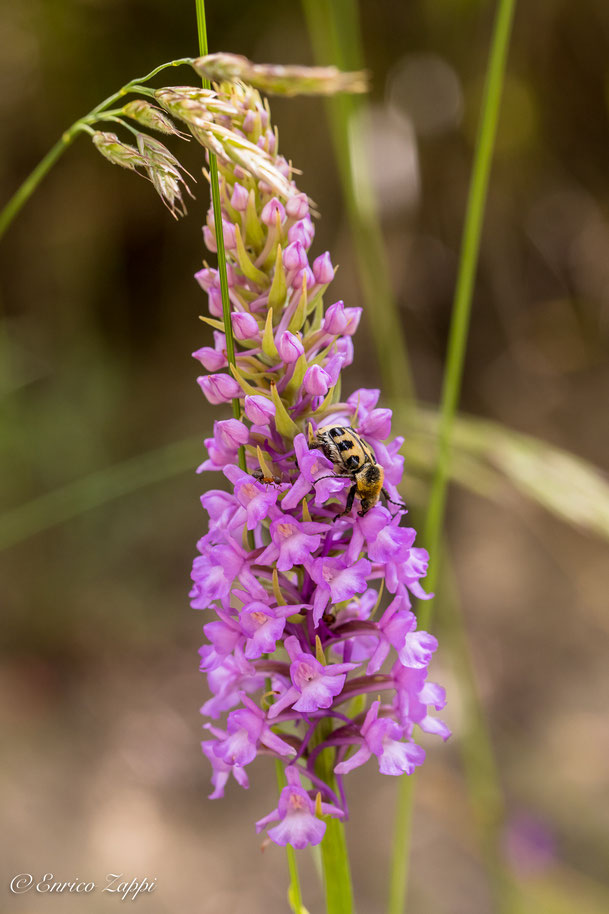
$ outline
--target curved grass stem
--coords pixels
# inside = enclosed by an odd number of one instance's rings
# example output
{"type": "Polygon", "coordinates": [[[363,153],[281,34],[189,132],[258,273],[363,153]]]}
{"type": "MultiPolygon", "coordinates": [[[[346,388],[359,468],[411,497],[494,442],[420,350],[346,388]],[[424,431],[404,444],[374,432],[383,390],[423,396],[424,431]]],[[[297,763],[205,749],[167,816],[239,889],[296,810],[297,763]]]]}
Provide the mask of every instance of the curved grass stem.
{"type": "MultiPolygon", "coordinates": [[[[499,0],[495,19],[468,198],[448,343],[446,366],[441,401],[437,459],[424,531],[425,545],[431,556],[430,568],[426,581],[429,589],[434,590],[441,562],[440,551],[448,483],[452,432],[461,389],[475,278],[479,255],[482,228],[509,44],[516,0],[499,0]]],[[[419,612],[419,626],[424,629],[428,625],[432,606],[427,602],[419,612]]]]}
{"type": "MultiPolygon", "coordinates": [[[[217,248],[218,268],[220,282],[223,320],[226,342],[227,360],[230,366],[236,365],[229,296],[225,247],[224,242],[217,157],[210,149],[208,154],[210,170],[210,181],[214,220],[215,235],[217,248]]],[[[195,0],[196,7],[198,38],[200,55],[204,56],[208,54],[208,46],[204,0],[195,0]]],[[[233,398],[232,403],[232,410],[234,418],[241,419],[241,408],[238,398],[233,398]]],[[[246,471],[245,452],[244,448],[240,446],[238,454],[239,465],[242,470],[246,471]]],[[[202,81],[205,88],[212,88],[209,80],[205,78],[202,81]]]]}
{"type": "MultiPolygon", "coordinates": [[[[499,0],[494,25],[468,199],[449,337],[446,369],[443,386],[437,460],[424,532],[426,546],[430,552],[432,560],[426,583],[433,592],[439,577],[442,531],[450,466],[450,451],[452,430],[461,387],[473,292],[490,171],[515,5],[515,0],[499,0]]],[[[414,785],[409,783],[410,778],[401,778],[397,811],[388,914],[404,914],[408,883],[408,852],[410,839],[414,785]]],[[[424,603],[419,612],[419,628],[427,629],[431,616],[431,606],[424,603]]]]}
{"type": "MultiPolygon", "coordinates": [[[[366,103],[362,96],[345,93],[330,97],[326,101],[330,131],[349,224],[357,253],[356,261],[362,287],[369,330],[373,339],[384,390],[389,398],[412,401],[414,389],[407,350],[397,305],[391,285],[390,272],[369,166],[360,152],[362,146],[361,125],[366,103]]],[[[364,66],[357,0],[302,0],[316,61],[321,67],[331,63],[343,70],[358,71],[364,66]]]]}
{"type": "Polygon", "coordinates": [[[164,69],[192,63],[192,58],[182,58],[162,64],[143,77],[139,77],[131,81],[96,106],[92,110],[69,127],[19,187],[0,212],[0,238],[2,237],[24,205],[46,175],[63,153],[83,129],[83,125],[94,123],[97,117],[116,101],[128,94],[135,91],[149,91],[138,84],[148,81],[164,69]]]}

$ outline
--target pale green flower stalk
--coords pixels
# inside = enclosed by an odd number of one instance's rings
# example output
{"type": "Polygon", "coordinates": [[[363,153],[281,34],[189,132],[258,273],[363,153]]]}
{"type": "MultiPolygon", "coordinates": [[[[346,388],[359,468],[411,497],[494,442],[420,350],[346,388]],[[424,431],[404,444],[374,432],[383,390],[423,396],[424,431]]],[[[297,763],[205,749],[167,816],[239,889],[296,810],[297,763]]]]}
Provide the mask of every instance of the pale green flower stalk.
{"type": "MultiPolygon", "coordinates": [[[[425,527],[425,541],[433,556],[428,585],[434,589],[439,578],[439,562],[450,465],[452,431],[461,388],[474,285],[490,171],[515,6],[515,0],[499,0],[494,26],[468,200],[449,337],[447,363],[444,379],[440,417],[438,453],[425,527]]],[[[406,908],[414,791],[414,779],[402,778],[399,790],[395,826],[393,856],[388,914],[403,914],[406,908]]],[[[492,860],[498,910],[505,910],[508,899],[500,861],[492,860]]],[[[431,608],[423,604],[418,613],[419,622],[424,628],[430,624],[431,608]]],[[[488,833],[492,844],[496,845],[496,834],[488,833]]],[[[493,781],[492,770],[488,783],[493,781]]]]}

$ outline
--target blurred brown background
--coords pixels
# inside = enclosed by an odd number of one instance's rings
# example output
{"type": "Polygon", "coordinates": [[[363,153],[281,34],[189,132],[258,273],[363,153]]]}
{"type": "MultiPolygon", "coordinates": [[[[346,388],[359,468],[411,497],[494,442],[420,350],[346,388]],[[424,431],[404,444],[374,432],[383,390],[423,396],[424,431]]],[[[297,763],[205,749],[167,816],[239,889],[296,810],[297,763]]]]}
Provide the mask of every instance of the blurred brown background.
{"type": "MultiPolygon", "coordinates": [[[[262,854],[252,823],[275,805],[274,771],[265,759],[253,766],[249,793],[232,785],[224,801],[208,802],[209,768],[198,747],[205,679],[196,671],[203,619],[187,605],[189,565],[205,521],[197,500],[204,480],[182,471],[24,539],[0,553],[2,624],[2,859],[0,910],[26,914],[110,911],[119,901],[111,895],[52,898],[10,895],[7,882],[18,872],[103,882],[107,872],[158,878],[157,890],[136,902],[146,914],[283,911],[287,878],[284,853],[272,846],[262,854]]],[[[208,193],[202,178],[188,217],[175,224],[147,183],[107,164],[82,137],[53,170],[8,232],[0,248],[0,297],[2,308],[1,505],[8,510],[114,464],[199,435],[202,443],[183,447],[177,463],[197,465],[214,416],[194,382],[198,370],[189,353],[207,341],[198,317],[205,300],[192,277],[203,257],[201,230],[208,193]]],[[[606,468],[609,311],[609,6],[601,0],[527,0],[517,13],[481,255],[462,403],[463,410],[541,437],[606,468]]],[[[530,891],[531,911],[609,911],[608,565],[606,543],[569,527],[508,490],[501,506],[455,489],[447,521],[465,618],[512,824],[507,839],[512,865],[530,891]]],[[[393,281],[421,400],[438,401],[475,128],[494,4],[471,0],[364,1],[361,6],[365,58],[373,79],[371,151],[393,281]]],[[[68,125],[131,78],[166,60],[197,53],[194,4],[136,0],[23,0],[0,8],[3,53],[0,62],[0,202],[4,202],[68,125]]],[[[446,746],[427,740],[428,760],[419,778],[412,869],[412,914],[487,914],[491,900],[468,806],[458,751],[463,714],[459,685],[441,648],[433,672],[449,689],[448,719],[456,734],[446,746]]],[[[323,106],[319,100],[273,101],[283,151],[304,171],[300,184],[320,205],[315,254],[329,248],[341,267],[329,298],[362,304],[323,106]]],[[[384,908],[396,784],[370,765],[350,776],[353,813],[349,829],[359,914],[376,914],[384,908]]],[[[210,49],[243,53],[258,61],[310,63],[310,44],[299,4],[208,3],[210,49]]],[[[378,361],[363,325],[347,387],[379,384],[378,361]]],[[[321,894],[308,854],[300,854],[311,914],[322,910],[321,894]]],[[[178,149],[191,173],[200,174],[202,151],[193,144],[178,149]]],[[[169,71],[164,83],[193,81],[189,70],[169,71]]],[[[423,501],[411,512],[420,524],[423,501]]]]}

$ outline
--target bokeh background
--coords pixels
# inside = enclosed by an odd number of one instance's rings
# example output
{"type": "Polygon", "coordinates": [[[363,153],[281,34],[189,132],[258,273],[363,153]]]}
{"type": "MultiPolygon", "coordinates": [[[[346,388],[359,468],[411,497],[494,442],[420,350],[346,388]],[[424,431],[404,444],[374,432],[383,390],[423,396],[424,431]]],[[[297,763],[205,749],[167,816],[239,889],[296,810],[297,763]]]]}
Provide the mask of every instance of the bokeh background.
{"type": "MultiPolygon", "coordinates": [[[[274,772],[266,760],[254,764],[249,793],[233,785],[223,801],[208,802],[209,769],[198,748],[205,681],[197,669],[202,619],[187,602],[189,565],[205,521],[197,497],[210,479],[193,475],[214,417],[195,383],[197,368],[189,353],[206,343],[202,293],[192,278],[204,258],[201,229],[209,193],[201,177],[188,217],[175,224],[147,183],[106,163],[83,137],[67,152],[14,223],[0,246],[2,550],[0,556],[2,623],[1,911],[43,914],[48,910],[106,912],[120,902],[112,894],[54,898],[10,895],[8,881],[20,872],[103,882],[108,872],[158,879],[155,893],[136,902],[147,914],[285,911],[285,854],[273,845],[262,853],[252,823],[275,805],[274,772]]],[[[562,447],[600,467],[606,467],[609,315],[609,7],[601,0],[526,0],[517,12],[481,253],[462,401],[463,411],[562,447]]],[[[523,892],[519,910],[551,913],[609,911],[609,662],[609,565],[604,537],[569,523],[570,505],[583,495],[567,470],[558,498],[565,518],[547,511],[497,475],[485,496],[456,486],[450,496],[447,529],[460,604],[506,805],[506,863],[523,892]]],[[[438,403],[474,137],[495,4],[476,0],[363,0],[360,7],[364,59],[372,77],[368,116],[357,141],[369,152],[393,287],[420,401],[438,403]]],[[[128,80],[165,60],[197,53],[194,3],[137,0],[23,0],[0,8],[3,53],[0,59],[0,199],[3,203],[67,126],[128,80]]],[[[471,726],[449,631],[439,606],[436,627],[443,639],[433,673],[449,690],[448,720],[456,734],[446,746],[427,740],[428,760],[419,777],[413,845],[411,914],[486,914],[494,907],[462,763],[463,737],[471,726]]],[[[315,253],[329,249],[340,268],[327,301],[364,302],[324,106],[318,99],[273,101],[283,151],[304,171],[300,184],[320,205],[315,253]]],[[[313,59],[305,17],[299,3],[208,2],[210,48],[244,53],[257,61],[308,63],[313,59]]],[[[359,914],[384,910],[396,785],[370,765],[352,774],[350,839],[359,914]]],[[[380,360],[370,330],[379,315],[368,305],[346,387],[380,385],[380,363],[394,356],[390,343],[380,360]]],[[[413,466],[403,491],[418,525],[423,517],[429,466],[413,433],[413,466]]],[[[300,854],[310,914],[322,911],[322,897],[311,857],[300,854]]],[[[203,153],[192,143],[179,149],[190,172],[200,176],[203,153]]],[[[605,491],[600,482],[593,501],[606,518],[605,491]]],[[[186,71],[170,71],[165,84],[192,79],[186,71]]],[[[411,429],[402,427],[407,463],[411,429]]]]}

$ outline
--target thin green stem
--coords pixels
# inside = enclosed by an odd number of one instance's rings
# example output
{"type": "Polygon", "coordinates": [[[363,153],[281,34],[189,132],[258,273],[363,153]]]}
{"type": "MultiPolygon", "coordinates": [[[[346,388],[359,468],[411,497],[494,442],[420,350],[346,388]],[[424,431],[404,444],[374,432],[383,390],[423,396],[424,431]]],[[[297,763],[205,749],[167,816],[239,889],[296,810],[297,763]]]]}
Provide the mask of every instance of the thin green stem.
{"type": "MultiPolygon", "coordinates": [[[[290,905],[294,914],[300,914],[306,910],[303,903],[295,851],[290,845],[286,845],[286,852],[288,863],[288,869],[290,877],[289,898],[290,905]]],[[[287,785],[283,763],[277,758],[275,762],[277,783],[280,791],[287,785]]],[[[267,686],[270,690],[270,679],[267,686]]]]}
{"type": "Polygon", "coordinates": [[[0,236],[1,238],[15,217],[32,194],[44,177],[76,137],[77,133],[74,125],[65,132],[34,169],[7,203],[0,213],[0,236]]]}
{"type": "Polygon", "coordinates": [[[392,849],[392,866],[390,876],[388,914],[401,914],[405,909],[405,905],[410,867],[412,828],[412,822],[414,803],[415,775],[403,775],[398,785],[393,844],[392,849]]]}
{"type": "Polygon", "coordinates": [[[68,128],[20,186],[0,212],[0,238],[2,237],[14,219],[45,176],[82,129],[82,125],[95,122],[97,116],[117,100],[130,93],[136,91],[152,94],[150,90],[137,84],[146,82],[166,68],[188,64],[192,64],[192,58],[183,58],[160,65],[145,76],[134,79],[93,108],[88,114],[79,119],[68,128]]]}
{"type": "MultiPolygon", "coordinates": [[[[361,126],[366,104],[361,96],[342,93],[326,100],[328,120],[346,210],[357,253],[356,261],[368,317],[368,326],[373,338],[385,393],[390,398],[412,400],[414,388],[400,317],[391,284],[390,270],[368,165],[361,153],[362,145],[361,126]]],[[[334,64],[343,70],[360,70],[364,63],[357,0],[302,0],[316,62],[321,65],[334,64]]]]}
{"type": "MultiPolygon", "coordinates": [[[[466,212],[464,230],[448,345],[447,364],[442,394],[438,455],[424,532],[425,544],[433,557],[427,580],[428,587],[433,590],[439,577],[439,556],[450,466],[450,447],[453,424],[460,393],[474,285],[488,185],[515,4],[515,0],[499,0],[494,26],[466,212]]],[[[414,785],[403,777],[400,784],[390,887],[389,914],[402,914],[405,910],[408,882],[408,861],[406,856],[411,828],[414,785]]],[[[431,615],[431,605],[425,602],[419,610],[419,628],[428,628],[431,615]]]]}
{"type": "MultiPolygon", "coordinates": [[[[427,583],[431,591],[435,587],[441,562],[440,549],[447,494],[452,431],[461,389],[475,278],[479,255],[482,228],[492,159],[515,5],[515,0],[499,0],[494,26],[469,192],[448,343],[447,360],[442,393],[437,460],[424,531],[424,541],[431,557],[427,583]]],[[[420,628],[424,628],[429,624],[432,608],[430,603],[425,603],[419,611],[420,628]]]]}
{"type": "Polygon", "coordinates": [[[451,658],[456,679],[460,685],[463,708],[464,729],[459,742],[469,801],[480,848],[494,898],[495,910],[499,912],[514,912],[518,893],[514,878],[506,865],[502,852],[501,845],[505,815],[505,805],[503,791],[484,710],[480,697],[464,618],[459,603],[457,582],[449,558],[446,554],[443,562],[439,606],[440,622],[451,648],[451,658]]]}
{"type": "MultiPolygon", "coordinates": [[[[217,157],[213,152],[208,151],[210,170],[210,183],[213,207],[215,232],[217,248],[218,268],[220,282],[223,318],[226,341],[227,360],[230,367],[236,364],[230,305],[226,261],[226,255],[224,242],[217,157]]],[[[206,56],[208,52],[208,43],[204,0],[195,0],[196,8],[199,51],[201,56],[206,56]]],[[[232,403],[233,416],[237,419],[241,419],[241,406],[238,398],[233,398],[232,403]]],[[[242,470],[246,471],[245,451],[242,446],[239,450],[239,465],[242,470]]],[[[209,80],[205,77],[202,81],[205,88],[212,88],[209,80]]]]}
{"type": "Polygon", "coordinates": [[[192,469],[201,439],[197,436],[144,453],[66,484],[7,511],[0,518],[0,551],[11,547],[37,534],[45,531],[114,500],[192,469]]]}
{"type": "MultiPolygon", "coordinates": [[[[326,914],[353,914],[353,896],[349,860],[344,825],[339,819],[331,818],[327,820],[326,832],[321,844],[321,852],[326,902],[326,914]]],[[[336,780],[333,769],[335,762],[336,751],[333,746],[320,752],[315,765],[316,772],[333,791],[337,792],[336,780]]],[[[333,727],[332,719],[327,719],[321,723],[316,734],[315,745],[323,742],[331,735],[333,727]]]]}

